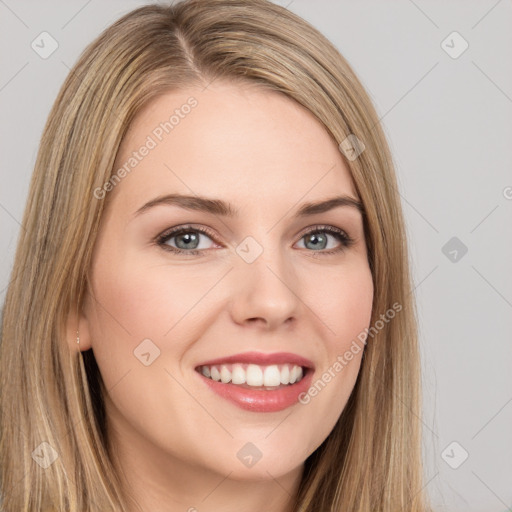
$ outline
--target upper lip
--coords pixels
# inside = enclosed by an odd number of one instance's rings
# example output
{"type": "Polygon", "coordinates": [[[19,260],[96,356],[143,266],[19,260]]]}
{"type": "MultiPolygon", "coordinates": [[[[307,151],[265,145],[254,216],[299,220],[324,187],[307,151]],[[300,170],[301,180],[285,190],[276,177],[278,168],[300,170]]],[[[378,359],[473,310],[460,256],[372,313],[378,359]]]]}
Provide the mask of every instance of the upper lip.
{"type": "Polygon", "coordinates": [[[203,362],[197,366],[205,366],[219,365],[225,363],[249,363],[266,366],[264,365],[284,364],[289,363],[308,368],[315,369],[312,361],[299,355],[287,352],[270,353],[254,352],[244,352],[203,362]]]}

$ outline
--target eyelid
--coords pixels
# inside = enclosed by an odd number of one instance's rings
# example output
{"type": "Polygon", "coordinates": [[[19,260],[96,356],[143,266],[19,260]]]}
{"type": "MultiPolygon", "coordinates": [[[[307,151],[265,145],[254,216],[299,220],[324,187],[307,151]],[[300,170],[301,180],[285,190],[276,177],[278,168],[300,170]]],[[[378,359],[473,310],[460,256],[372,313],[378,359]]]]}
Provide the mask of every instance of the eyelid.
{"type": "Polygon", "coordinates": [[[157,241],[159,238],[160,240],[171,237],[169,235],[175,236],[182,232],[193,231],[197,231],[206,234],[212,238],[212,239],[216,239],[216,234],[209,228],[202,226],[198,227],[193,224],[185,224],[183,225],[175,226],[171,228],[165,230],[156,237],[157,241]]]}
{"type": "Polygon", "coordinates": [[[351,238],[345,230],[329,224],[316,224],[312,226],[308,226],[299,232],[299,238],[301,238],[307,234],[314,233],[318,231],[338,232],[348,238],[351,238]]]}

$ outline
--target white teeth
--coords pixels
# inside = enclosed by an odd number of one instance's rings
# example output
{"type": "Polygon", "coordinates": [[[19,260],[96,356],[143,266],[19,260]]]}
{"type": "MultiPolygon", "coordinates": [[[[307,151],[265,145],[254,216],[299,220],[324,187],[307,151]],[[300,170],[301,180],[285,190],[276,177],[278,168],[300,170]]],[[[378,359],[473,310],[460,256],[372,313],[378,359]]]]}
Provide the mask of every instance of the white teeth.
{"type": "Polygon", "coordinates": [[[239,364],[234,364],[232,368],[232,383],[235,384],[244,384],[246,381],[246,373],[242,366],[239,364]]]}
{"type": "Polygon", "coordinates": [[[253,364],[249,364],[247,368],[246,375],[246,381],[248,385],[253,386],[263,386],[263,373],[261,367],[253,364]]]}
{"type": "Polygon", "coordinates": [[[265,368],[263,376],[263,386],[279,386],[281,383],[281,377],[280,372],[277,365],[272,365],[265,368]]]}
{"type": "Polygon", "coordinates": [[[231,383],[235,385],[241,385],[246,384],[249,386],[274,388],[283,385],[293,384],[301,380],[303,376],[303,370],[301,366],[289,364],[262,366],[254,364],[245,364],[237,363],[235,364],[228,364],[208,366],[202,366],[200,370],[203,376],[224,384],[231,383]]]}
{"type": "Polygon", "coordinates": [[[280,373],[281,373],[281,383],[285,385],[290,383],[290,373],[289,366],[287,365],[283,365],[283,367],[280,373]]]}
{"type": "Polygon", "coordinates": [[[294,383],[300,381],[302,377],[303,374],[302,367],[296,366],[294,366],[290,374],[290,383],[294,383]]]}
{"type": "Polygon", "coordinates": [[[231,380],[231,372],[227,367],[223,365],[221,368],[220,375],[221,381],[224,383],[229,383],[231,380]]]}
{"type": "Polygon", "coordinates": [[[216,381],[220,381],[221,380],[221,376],[219,371],[217,367],[216,366],[212,366],[211,369],[211,378],[216,381]]]}

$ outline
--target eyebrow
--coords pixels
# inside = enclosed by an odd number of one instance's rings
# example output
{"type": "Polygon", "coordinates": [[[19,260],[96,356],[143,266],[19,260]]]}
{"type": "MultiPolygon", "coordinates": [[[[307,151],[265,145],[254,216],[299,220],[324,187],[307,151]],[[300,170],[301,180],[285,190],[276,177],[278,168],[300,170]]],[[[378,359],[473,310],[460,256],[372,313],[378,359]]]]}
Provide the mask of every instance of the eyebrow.
{"type": "MultiPolygon", "coordinates": [[[[177,206],[188,210],[199,211],[225,217],[235,217],[239,216],[239,211],[230,204],[222,200],[193,195],[169,194],[157,197],[146,203],[135,212],[133,216],[137,216],[159,205],[166,205],[177,206]]],[[[349,207],[357,209],[361,214],[365,213],[362,203],[356,199],[346,195],[342,195],[316,202],[304,203],[296,213],[296,217],[303,217],[323,213],[338,207],[349,207]]]]}

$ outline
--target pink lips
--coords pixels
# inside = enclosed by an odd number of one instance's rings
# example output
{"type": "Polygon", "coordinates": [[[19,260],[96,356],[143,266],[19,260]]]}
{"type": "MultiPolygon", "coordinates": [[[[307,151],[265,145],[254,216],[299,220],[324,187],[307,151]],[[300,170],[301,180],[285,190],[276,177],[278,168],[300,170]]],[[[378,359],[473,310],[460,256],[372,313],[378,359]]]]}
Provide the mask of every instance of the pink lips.
{"type": "Polygon", "coordinates": [[[203,362],[196,368],[199,376],[212,391],[240,408],[254,412],[275,412],[283,410],[297,403],[300,395],[309,389],[314,372],[314,365],[310,360],[291,353],[281,353],[267,354],[255,352],[247,352],[231,356],[203,362]],[[274,390],[248,389],[230,383],[226,384],[215,381],[202,375],[198,370],[202,366],[220,365],[224,363],[251,363],[261,365],[285,364],[287,363],[302,366],[305,373],[300,381],[294,384],[284,386],[274,390]]]}
{"type": "Polygon", "coordinates": [[[267,354],[259,352],[247,352],[207,361],[197,366],[204,366],[219,365],[225,363],[251,363],[261,365],[286,364],[287,363],[293,364],[307,368],[313,369],[314,365],[310,360],[292,353],[286,353],[284,352],[267,354]]]}

